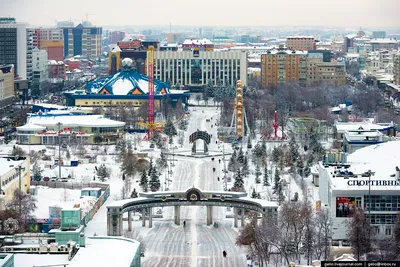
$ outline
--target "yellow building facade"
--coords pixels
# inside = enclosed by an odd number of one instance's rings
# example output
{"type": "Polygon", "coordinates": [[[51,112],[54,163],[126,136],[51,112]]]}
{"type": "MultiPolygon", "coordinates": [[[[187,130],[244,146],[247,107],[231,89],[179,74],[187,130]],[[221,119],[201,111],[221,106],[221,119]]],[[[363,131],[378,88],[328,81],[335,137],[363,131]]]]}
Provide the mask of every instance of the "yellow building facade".
{"type": "Polygon", "coordinates": [[[0,204],[0,208],[4,208],[12,199],[15,190],[21,188],[22,191],[28,193],[30,185],[30,164],[29,159],[21,160],[16,161],[5,158],[0,158],[0,182],[1,186],[0,193],[1,199],[0,204]],[[19,167],[21,167],[21,181],[19,174],[19,167]]]}
{"type": "Polygon", "coordinates": [[[12,100],[14,96],[14,69],[13,65],[5,65],[1,66],[0,64],[0,108],[2,108],[8,106],[12,104],[12,100]]]}

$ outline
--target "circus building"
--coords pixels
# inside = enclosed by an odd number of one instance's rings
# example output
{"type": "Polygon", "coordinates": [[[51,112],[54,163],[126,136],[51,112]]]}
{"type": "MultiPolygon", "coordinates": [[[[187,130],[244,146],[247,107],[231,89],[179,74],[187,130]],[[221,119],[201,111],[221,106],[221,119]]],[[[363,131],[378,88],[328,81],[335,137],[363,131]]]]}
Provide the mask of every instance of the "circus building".
{"type": "MultiPolygon", "coordinates": [[[[66,102],[68,106],[90,107],[104,107],[127,106],[139,107],[148,102],[149,77],[138,72],[133,66],[133,61],[126,57],[122,62],[122,68],[115,74],[86,84],[83,89],[76,90],[65,94],[66,98],[66,102]]],[[[183,106],[186,107],[189,95],[189,91],[177,90],[171,90],[169,84],[156,79],[154,79],[154,105],[156,109],[160,108],[162,100],[167,100],[174,107],[177,101],[181,100],[183,106]]]]}

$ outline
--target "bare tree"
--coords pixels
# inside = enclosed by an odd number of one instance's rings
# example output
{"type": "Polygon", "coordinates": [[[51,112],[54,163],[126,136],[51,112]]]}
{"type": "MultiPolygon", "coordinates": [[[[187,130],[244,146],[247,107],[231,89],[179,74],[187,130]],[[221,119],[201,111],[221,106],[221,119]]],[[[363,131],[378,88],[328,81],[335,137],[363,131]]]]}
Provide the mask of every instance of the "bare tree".
{"type": "Polygon", "coordinates": [[[330,248],[331,250],[330,242],[332,234],[331,225],[331,219],[330,215],[329,210],[325,209],[321,209],[316,215],[315,222],[315,228],[316,230],[315,235],[315,239],[314,254],[318,260],[322,259],[327,261],[330,254],[330,248]]]}
{"type": "Polygon", "coordinates": [[[60,200],[64,202],[68,202],[70,199],[70,195],[67,190],[68,189],[64,188],[63,192],[60,197],[60,200]]]}
{"type": "Polygon", "coordinates": [[[18,213],[20,218],[19,222],[24,222],[23,225],[25,226],[28,219],[33,218],[33,217],[32,213],[36,210],[37,206],[37,204],[36,206],[37,201],[34,197],[20,190],[16,189],[13,193],[13,197],[9,203],[7,203],[7,208],[14,210],[18,213]]]}
{"type": "Polygon", "coordinates": [[[348,221],[347,235],[349,239],[353,252],[357,257],[359,261],[361,256],[371,251],[371,243],[373,233],[372,232],[371,226],[362,208],[356,208],[354,212],[353,217],[348,221]]]}

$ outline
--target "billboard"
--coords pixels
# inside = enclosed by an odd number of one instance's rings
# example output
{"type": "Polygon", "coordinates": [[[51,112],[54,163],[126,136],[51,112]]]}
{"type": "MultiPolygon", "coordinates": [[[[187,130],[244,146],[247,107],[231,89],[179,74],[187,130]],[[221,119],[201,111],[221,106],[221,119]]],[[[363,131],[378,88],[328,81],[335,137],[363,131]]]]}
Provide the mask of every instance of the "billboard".
{"type": "Polygon", "coordinates": [[[350,217],[353,215],[356,205],[356,201],[355,197],[336,197],[336,217],[350,217]]]}
{"type": "Polygon", "coordinates": [[[198,49],[197,47],[193,49],[193,57],[199,57],[199,47],[198,49]]]}

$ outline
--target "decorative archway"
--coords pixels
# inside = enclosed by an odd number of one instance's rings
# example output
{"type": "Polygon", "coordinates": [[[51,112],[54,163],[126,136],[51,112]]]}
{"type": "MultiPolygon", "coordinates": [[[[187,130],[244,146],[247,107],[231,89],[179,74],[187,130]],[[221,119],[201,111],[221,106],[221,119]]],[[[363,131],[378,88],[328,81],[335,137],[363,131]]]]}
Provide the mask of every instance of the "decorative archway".
{"type": "Polygon", "coordinates": [[[189,137],[189,142],[192,143],[193,143],[192,150],[192,154],[196,154],[196,142],[198,139],[202,139],[204,142],[204,154],[208,154],[208,146],[210,143],[210,139],[211,141],[210,135],[205,131],[201,131],[197,130],[197,131],[192,133],[189,137]]]}

